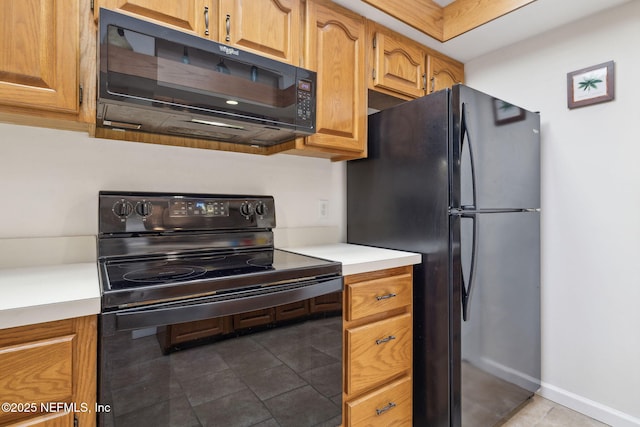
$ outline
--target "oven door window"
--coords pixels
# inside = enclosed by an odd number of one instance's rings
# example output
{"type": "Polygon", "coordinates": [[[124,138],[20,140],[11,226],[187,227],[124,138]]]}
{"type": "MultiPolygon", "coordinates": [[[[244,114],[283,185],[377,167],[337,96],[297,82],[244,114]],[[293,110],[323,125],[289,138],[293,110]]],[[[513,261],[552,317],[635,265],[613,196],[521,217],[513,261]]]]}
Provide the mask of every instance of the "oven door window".
{"type": "MultiPolygon", "coordinates": [[[[101,333],[100,354],[100,380],[99,404],[108,409],[99,413],[100,426],[193,426],[216,425],[228,427],[260,424],[298,427],[341,424],[342,368],[342,321],[340,300],[333,310],[314,313],[312,299],[233,315],[156,327],[101,333]]],[[[101,331],[108,329],[107,325],[114,322],[115,313],[101,315],[101,331]]],[[[325,303],[329,294],[321,297],[325,303]]]]}

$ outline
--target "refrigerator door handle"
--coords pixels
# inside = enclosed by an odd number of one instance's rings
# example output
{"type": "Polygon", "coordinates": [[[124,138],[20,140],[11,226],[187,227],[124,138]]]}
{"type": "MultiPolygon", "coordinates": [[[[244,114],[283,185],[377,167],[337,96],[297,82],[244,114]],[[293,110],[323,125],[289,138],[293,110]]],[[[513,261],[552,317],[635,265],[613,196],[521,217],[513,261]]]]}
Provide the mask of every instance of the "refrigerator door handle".
{"type": "Polygon", "coordinates": [[[464,279],[464,274],[462,274],[461,288],[462,302],[462,311],[463,321],[467,321],[469,314],[469,306],[471,301],[473,288],[475,281],[475,273],[477,262],[478,234],[478,219],[477,214],[462,214],[460,218],[467,218],[472,220],[472,246],[471,259],[468,278],[466,285],[464,279]]]}
{"type": "Polygon", "coordinates": [[[467,113],[466,112],[467,108],[465,103],[462,103],[461,110],[461,141],[460,154],[462,157],[463,148],[466,139],[468,146],[471,173],[472,195],[472,205],[464,205],[460,207],[463,210],[471,211],[476,210],[477,202],[476,177],[475,166],[471,137],[468,130],[466,117],[467,113]]]}

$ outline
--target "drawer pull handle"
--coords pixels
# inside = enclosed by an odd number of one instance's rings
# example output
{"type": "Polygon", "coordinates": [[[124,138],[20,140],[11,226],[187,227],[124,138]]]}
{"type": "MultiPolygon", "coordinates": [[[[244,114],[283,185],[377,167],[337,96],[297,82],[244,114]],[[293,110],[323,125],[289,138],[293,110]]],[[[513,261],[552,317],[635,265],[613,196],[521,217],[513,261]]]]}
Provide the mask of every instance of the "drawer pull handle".
{"type": "Polygon", "coordinates": [[[389,294],[375,297],[377,301],[379,301],[392,298],[397,296],[397,294],[393,293],[389,293],[389,294]]]}
{"type": "Polygon", "coordinates": [[[392,402],[389,402],[387,405],[380,409],[376,409],[376,414],[379,416],[393,408],[396,407],[396,404],[392,402]]]}
{"type": "Polygon", "coordinates": [[[390,341],[396,339],[396,337],[391,335],[387,337],[382,339],[377,339],[376,341],[376,345],[379,345],[390,341]]]}

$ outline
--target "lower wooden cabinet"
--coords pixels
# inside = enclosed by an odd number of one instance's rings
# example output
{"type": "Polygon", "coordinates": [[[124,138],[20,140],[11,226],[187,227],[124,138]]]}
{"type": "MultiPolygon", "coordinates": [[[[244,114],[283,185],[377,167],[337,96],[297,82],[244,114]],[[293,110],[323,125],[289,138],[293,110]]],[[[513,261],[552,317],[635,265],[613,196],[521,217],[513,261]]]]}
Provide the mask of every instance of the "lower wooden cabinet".
{"type": "Polygon", "coordinates": [[[383,427],[392,426],[412,426],[412,382],[410,377],[406,376],[389,384],[379,388],[359,398],[351,400],[345,405],[346,411],[346,419],[350,420],[349,425],[354,427],[367,426],[379,426],[383,427]]]}
{"type": "Polygon", "coordinates": [[[96,398],[97,316],[84,317],[0,330],[0,401],[3,405],[0,415],[0,425],[59,426],[74,426],[75,421],[81,426],[95,426],[96,418],[95,412],[96,398]]]}
{"type": "Polygon", "coordinates": [[[412,324],[411,313],[404,314],[346,330],[346,345],[349,350],[346,362],[346,392],[350,395],[367,390],[384,383],[390,378],[403,374],[410,365],[412,358],[412,324]]]}
{"type": "Polygon", "coordinates": [[[413,349],[412,308],[412,266],[402,267],[359,274],[345,277],[343,332],[343,348],[344,356],[343,423],[344,427],[367,426],[412,426],[412,353],[413,349]]]}

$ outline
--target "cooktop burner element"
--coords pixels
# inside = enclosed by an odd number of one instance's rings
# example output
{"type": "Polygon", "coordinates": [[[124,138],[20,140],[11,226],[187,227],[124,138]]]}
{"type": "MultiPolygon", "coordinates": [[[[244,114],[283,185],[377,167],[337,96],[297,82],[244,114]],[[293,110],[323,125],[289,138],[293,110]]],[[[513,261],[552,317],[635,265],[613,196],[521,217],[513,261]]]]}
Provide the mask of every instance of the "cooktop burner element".
{"type": "Polygon", "coordinates": [[[176,267],[166,266],[151,270],[145,269],[136,270],[126,273],[122,276],[125,281],[148,283],[163,283],[178,280],[189,280],[203,275],[207,271],[204,268],[195,266],[182,266],[176,267]]]}
{"type": "Polygon", "coordinates": [[[256,289],[268,289],[321,278],[341,276],[341,263],[334,262],[274,249],[272,229],[275,225],[275,205],[272,197],[224,195],[101,192],[99,200],[99,224],[98,255],[103,294],[102,303],[104,311],[217,295],[229,297],[256,289]]]}

